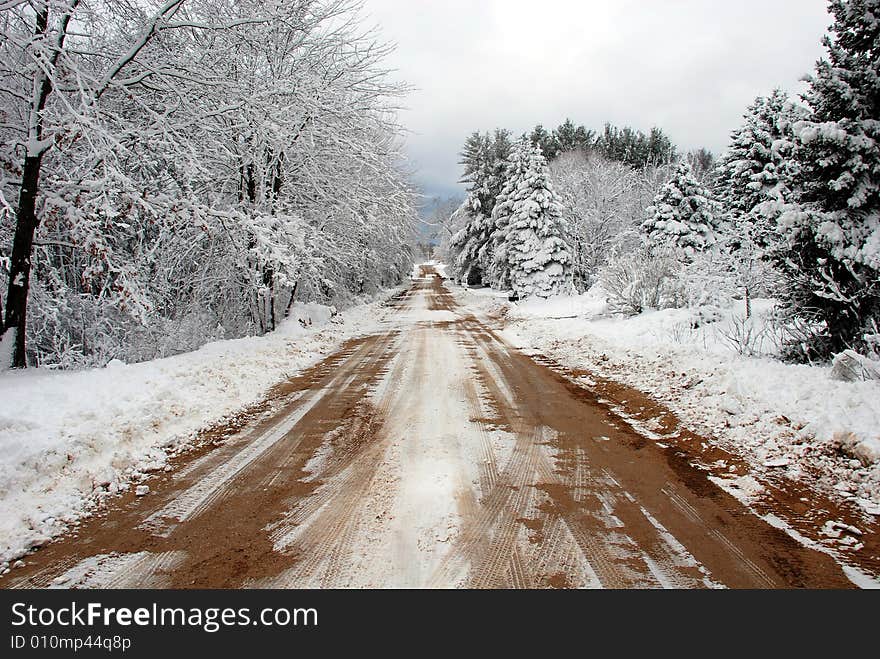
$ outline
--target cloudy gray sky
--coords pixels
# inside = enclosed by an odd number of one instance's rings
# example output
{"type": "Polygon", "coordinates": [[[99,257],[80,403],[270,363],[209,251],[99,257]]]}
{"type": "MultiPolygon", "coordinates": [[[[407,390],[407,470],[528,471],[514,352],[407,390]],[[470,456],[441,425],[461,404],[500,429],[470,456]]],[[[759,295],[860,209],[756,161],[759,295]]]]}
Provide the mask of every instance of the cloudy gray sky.
{"type": "Polygon", "coordinates": [[[824,51],[819,42],[830,20],[823,0],[368,0],[364,9],[384,37],[399,44],[389,63],[398,70],[397,76],[418,88],[407,99],[401,121],[410,131],[407,150],[418,172],[417,181],[428,195],[445,195],[459,191],[458,153],[465,137],[472,131],[504,126],[519,134],[540,122],[550,129],[568,118],[598,129],[607,121],[646,130],[659,125],[683,150],[705,146],[717,153],[724,149],[729,131],[737,126],[744,108],[753,98],[778,86],[795,92],[803,89],[798,80],[824,51]]]}

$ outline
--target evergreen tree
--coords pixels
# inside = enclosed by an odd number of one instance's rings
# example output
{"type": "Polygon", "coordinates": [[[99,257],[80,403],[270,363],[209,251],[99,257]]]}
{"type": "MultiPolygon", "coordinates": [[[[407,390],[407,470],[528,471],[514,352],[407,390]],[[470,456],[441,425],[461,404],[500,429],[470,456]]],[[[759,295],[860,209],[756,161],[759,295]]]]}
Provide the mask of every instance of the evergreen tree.
{"type": "Polygon", "coordinates": [[[780,216],[779,227],[787,243],[775,253],[774,260],[789,281],[785,304],[791,317],[808,321],[806,335],[801,337],[790,356],[826,358],[848,347],[863,348],[877,338],[880,315],[880,119],[880,0],[833,0],[829,6],[835,20],[823,42],[829,54],[818,62],[804,98],[813,112],[809,118],[794,124],[796,171],[794,175],[792,207],[780,216]]]}
{"type": "Polygon", "coordinates": [[[621,138],[620,131],[609,123],[606,123],[602,134],[597,141],[597,147],[600,153],[605,157],[611,160],[619,162],[625,162],[625,155],[626,149],[621,138]]]}
{"type": "Polygon", "coordinates": [[[550,133],[540,124],[537,124],[528,138],[534,146],[540,147],[542,153],[546,158],[551,159],[555,157],[559,150],[559,146],[554,135],[550,133]]]}
{"type": "Polygon", "coordinates": [[[464,171],[462,182],[468,183],[467,196],[458,212],[465,214],[468,219],[464,227],[451,240],[450,249],[454,256],[453,268],[457,279],[472,285],[483,284],[491,256],[491,238],[494,228],[492,212],[504,181],[504,167],[511,147],[508,130],[496,129],[493,136],[476,132],[467,138],[461,154],[464,171]]]}
{"type": "Polygon", "coordinates": [[[495,223],[493,270],[493,279],[498,288],[513,288],[515,295],[520,298],[532,296],[548,297],[564,292],[570,284],[570,250],[564,239],[561,206],[551,186],[546,160],[537,147],[525,139],[515,145],[508,162],[506,183],[498,199],[493,216],[495,223]]]}
{"type": "Polygon", "coordinates": [[[576,126],[572,120],[568,118],[553,131],[553,139],[556,152],[552,154],[545,154],[545,157],[550,160],[563,153],[588,148],[591,140],[591,132],[587,131],[584,126],[576,126]]]}
{"type": "Polygon", "coordinates": [[[723,223],[730,234],[733,248],[737,249],[746,245],[756,247],[759,253],[776,243],[776,222],[780,206],[790,197],[789,188],[795,164],[792,159],[793,147],[793,134],[791,128],[794,122],[803,117],[805,110],[791,103],[786,93],[776,89],[769,97],[757,97],[743,116],[743,125],[732,133],[729,149],[723,156],[715,171],[714,192],[722,207],[723,223]]]}
{"type": "Polygon", "coordinates": [[[657,166],[666,164],[675,160],[676,154],[676,150],[669,137],[658,127],[653,127],[650,132],[647,138],[647,162],[642,165],[652,165],[657,166]]]}
{"type": "Polygon", "coordinates": [[[658,128],[652,128],[649,134],[627,127],[619,128],[607,122],[600,135],[582,125],[576,125],[569,117],[550,133],[540,123],[527,135],[532,144],[541,148],[542,153],[549,163],[563,154],[578,150],[597,153],[607,159],[626,164],[634,168],[643,168],[650,165],[657,166],[664,165],[675,160],[676,151],[669,138],[658,128]]]}
{"type": "Polygon", "coordinates": [[[490,171],[488,185],[489,195],[485,213],[491,216],[496,200],[504,185],[507,160],[511,152],[513,146],[510,136],[510,131],[503,129],[495,129],[490,151],[490,171]]]}
{"type": "Polygon", "coordinates": [[[711,198],[709,193],[696,179],[689,164],[682,160],[676,167],[671,178],[655,197],[653,205],[646,210],[647,217],[642,226],[647,246],[654,248],[670,248],[679,250],[689,257],[714,245],[716,241],[715,228],[717,205],[711,198]]]}
{"type": "Polygon", "coordinates": [[[596,139],[595,131],[587,129],[582,124],[575,129],[574,141],[575,141],[576,148],[585,151],[590,151],[594,147],[596,139]]]}
{"type": "Polygon", "coordinates": [[[459,163],[463,168],[463,175],[460,182],[468,185],[468,199],[466,203],[467,207],[474,212],[487,209],[491,213],[491,196],[490,185],[492,174],[492,141],[488,133],[473,132],[466,140],[461,153],[461,159],[459,163]]]}
{"type": "Polygon", "coordinates": [[[646,135],[640,131],[636,131],[629,127],[620,129],[606,122],[602,135],[597,137],[592,148],[609,160],[621,162],[635,168],[643,168],[649,165],[663,165],[675,159],[675,150],[669,138],[658,128],[652,128],[650,134],[646,135]]]}
{"type": "Polygon", "coordinates": [[[493,287],[499,289],[510,289],[510,271],[506,249],[507,232],[517,190],[526,172],[527,161],[526,152],[530,149],[541,149],[536,143],[524,137],[514,143],[505,165],[504,185],[496,200],[492,215],[492,241],[486,250],[492,254],[489,260],[488,280],[493,287]]]}

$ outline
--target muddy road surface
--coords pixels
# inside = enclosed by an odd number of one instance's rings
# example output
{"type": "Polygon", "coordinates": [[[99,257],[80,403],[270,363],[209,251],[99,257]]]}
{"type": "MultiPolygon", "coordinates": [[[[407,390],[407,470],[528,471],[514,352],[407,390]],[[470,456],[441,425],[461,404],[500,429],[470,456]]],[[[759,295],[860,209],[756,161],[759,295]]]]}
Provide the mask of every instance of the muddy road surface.
{"type": "Polygon", "coordinates": [[[203,447],[175,460],[173,470],[152,479],[147,496],[128,494],[66,536],[25,558],[26,565],[0,579],[2,587],[472,587],[476,588],[851,587],[841,569],[828,555],[808,549],[754,515],[690,464],[627,425],[602,398],[506,344],[487,325],[457,305],[440,278],[427,268],[413,287],[392,299],[385,332],[351,342],[319,365],[280,385],[236,427],[218,427],[203,447]]]}

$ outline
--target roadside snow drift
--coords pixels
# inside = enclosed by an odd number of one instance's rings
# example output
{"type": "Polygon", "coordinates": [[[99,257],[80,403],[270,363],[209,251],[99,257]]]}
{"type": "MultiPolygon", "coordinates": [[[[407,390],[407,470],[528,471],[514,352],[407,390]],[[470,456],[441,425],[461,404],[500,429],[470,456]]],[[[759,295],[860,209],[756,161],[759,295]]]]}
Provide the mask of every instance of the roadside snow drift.
{"type": "Polygon", "coordinates": [[[312,304],[294,306],[290,316],[273,334],[211,343],[193,352],[130,366],[114,360],[106,368],[74,372],[34,370],[0,373],[0,567],[68,528],[103,498],[128,488],[141,473],[163,469],[170,454],[193,441],[198,431],[261,399],[272,385],[319,361],[348,338],[372,331],[379,311],[379,302],[353,308],[334,318],[331,308],[312,304]]]}

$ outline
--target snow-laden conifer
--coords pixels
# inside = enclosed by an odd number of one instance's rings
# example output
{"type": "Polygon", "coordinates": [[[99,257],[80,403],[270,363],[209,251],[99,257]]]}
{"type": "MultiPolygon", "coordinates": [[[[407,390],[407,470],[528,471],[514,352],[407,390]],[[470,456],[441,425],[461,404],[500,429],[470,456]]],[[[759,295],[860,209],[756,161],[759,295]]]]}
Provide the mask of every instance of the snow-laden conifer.
{"type": "Polygon", "coordinates": [[[509,159],[505,185],[497,200],[493,214],[495,228],[492,276],[494,285],[500,288],[511,288],[516,296],[522,298],[531,296],[548,297],[567,291],[571,285],[571,253],[566,241],[561,206],[550,182],[547,163],[539,148],[534,146],[526,139],[515,144],[509,159]]]}

